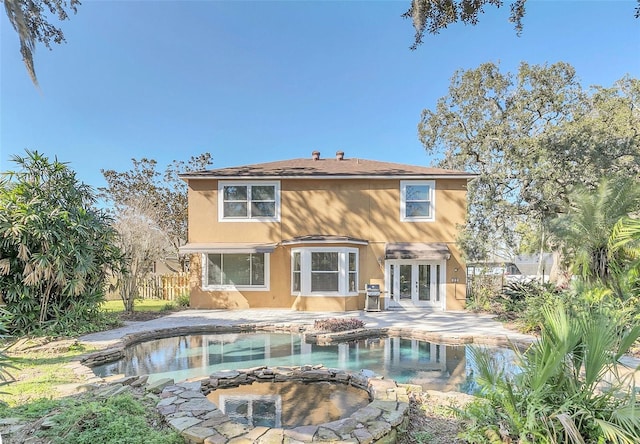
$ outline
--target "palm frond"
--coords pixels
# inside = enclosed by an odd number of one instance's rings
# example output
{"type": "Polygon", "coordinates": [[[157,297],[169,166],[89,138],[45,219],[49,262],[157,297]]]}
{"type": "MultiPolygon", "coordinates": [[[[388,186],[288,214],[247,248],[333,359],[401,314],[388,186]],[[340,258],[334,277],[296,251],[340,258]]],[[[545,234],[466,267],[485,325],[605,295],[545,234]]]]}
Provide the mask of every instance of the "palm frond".
{"type": "Polygon", "coordinates": [[[623,444],[637,444],[637,440],[639,436],[637,432],[633,433],[626,430],[620,426],[612,422],[600,419],[595,419],[594,421],[601,431],[603,436],[607,440],[604,442],[609,442],[623,444]]]}
{"type": "Polygon", "coordinates": [[[575,423],[569,414],[565,413],[561,413],[554,416],[559,421],[563,427],[566,435],[571,443],[576,444],[585,444],[584,439],[580,433],[575,423]]]}

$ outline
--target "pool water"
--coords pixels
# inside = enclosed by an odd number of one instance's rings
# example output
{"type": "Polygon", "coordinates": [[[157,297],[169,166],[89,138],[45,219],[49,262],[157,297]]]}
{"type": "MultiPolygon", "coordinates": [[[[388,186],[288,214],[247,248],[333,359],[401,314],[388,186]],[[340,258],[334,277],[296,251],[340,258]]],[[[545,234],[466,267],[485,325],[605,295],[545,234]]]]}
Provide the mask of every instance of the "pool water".
{"type": "MultiPolygon", "coordinates": [[[[413,383],[432,390],[472,392],[475,385],[473,381],[474,365],[469,356],[469,345],[447,345],[407,338],[387,337],[324,345],[306,343],[302,334],[260,332],[256,333],[198,334],[159,339],[141,343],[126,348],[124,358],[92,369],[100,377],[121,374],[126,376],[149,375],[150,381],[168,377],[178,381],[205,376],[224,369],[243,369],[262,366],[294,366],[322,364],[326,367],[355,371],[366,369],[400,383],[413,383]]],[[[512,361],[513,354],[510,350],[496,348],[493,353],[498,359],[512,361]]]]}
{"type": "Polygon", "coordinates": [[[349,416],[357,410],[369,404],[369,396],[367,391],[346,384],[326,382],[316,382],[310,383],[290,382],[255,382],[249,385],[214,390],[206,397],[235,422],[255,427],[260,426],[282,428],[291,428],[308,425],[316,425],[334,421],[349,416]]]}

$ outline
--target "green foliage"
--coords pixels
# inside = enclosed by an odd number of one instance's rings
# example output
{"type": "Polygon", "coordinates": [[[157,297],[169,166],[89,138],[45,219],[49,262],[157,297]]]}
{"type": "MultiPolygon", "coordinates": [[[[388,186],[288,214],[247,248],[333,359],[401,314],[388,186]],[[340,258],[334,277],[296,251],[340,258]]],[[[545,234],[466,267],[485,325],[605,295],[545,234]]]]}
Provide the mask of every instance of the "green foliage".
{"type": "Polygon", "coordinates": [[[161,307],[160,311],[171,311],[175,309],[176,307],[175,303],[171,301],[167,302],[166,301],[162,307],[161,307]]]}
{"type": "MultiPolygon", "coordinates": [[[[39,347],[45,345],[39,340],[13,342],[7,343],[13,368],[11,372],[18,376],[14,381],[2,387],[3,394],[2,399],[12,408],[21,407],[17,412],[10,415],[29,417],[28,409],[39,409],[38,404],[31,404],[36,400],[43,398],[48,399],[57,395],[57,386],[76,382],[80,382],[77,376],[69,365],[72,360],[88,351],[81,345],[65,345],[66,351],[59,351],[53,352],[49,350],[34,351],[33,347],[39,347]],[[22,407],[28,410],[25,413],[22,407]]],[[[0,417],[6,417],[11,414],[5,415],[0,410],[0,417]]],[[[39,417],[36,412],[35,417],[39,417]]]]}
{"type": "Polygon", "coordinates": [[[555,443],[614,442],[631,444],[640,441],[640,417],[633,379],[619,371],[617,361],[640,336],[640,327],[638,323],[628,326],[606,308],[601,308],[596,304],[587,310],[574,313],[560,304],[543,309],[544,320],[540,339],[523,354],[519,355],[520,374],[506,375],[503,364],[498,362],[482,349],[476,349],[471,353],[478,370],[479,395],[483,398],[459,414],[468,421],[462,436],[472,443],[502,442],[506,440],[523,443],[544,442],[555,443]]]}
{"type": "Polygon", "coordinates": [[[190,296],[187,292],[178,296],[175,301],[178,306],[184,308],[185,308],[189,307],[190,303],[190,296]]]}
{"type": "Polygon", "coordinates": [[[56,160],[52,161],[37,152],[27,151],[26,157],[13,156],[20,170],[3,173],[0,182],[0,287],[8,315],[3,317],[10,334],[38,331],[54,331],[82,330],[99,318],[98,311],[104,295],[105,279],[109,271],[120,266],[119,250],[114,245],[116,233],[110,226],[111,220],[101,211],[94,208],[95,197],[90,187],[77,181],[75,174],[67,165],[56,160]]]}
{"type": "Polygon", "coordinates": [[[617,178],[612,180],[602,179],[595,190],[583,187],[577,188],[570,196],[570,203],[567,213],[556,218],[551,225],[552,232],[564,248],[566,257],[571,261],[573,271],[584,280],[609,284],[615,277],[615,269],[628,260],[623,249],[612,249],[610,240],[617,222],[622,218],[640,209],[640,184],[637,179],[617,178]]]}
{"type": "Polygon", "coordinates": [[[468,276],[470,289],[470,296],[467,298],[465,306],[467,310],[476,311],[496,311],[496,302],[502,286],[503,277],[494,275],[484,274],[468,276]]]}
{"type": "MultiPolygon", "coordinates": [[[[477,24],[480,14],[484,12],[485,6],[491,5],[499,8],[503,4],[502,0],[478,0],[471,2],[467,0],[452,0],[444,2],[436,2],[428,0],[412,0],[410,9],[404,13],[403,17],[411,19],[415,30],[415,40],[410,49],[415,49],[421,44],[425,32],[432,34],[437,34],[451,24],[459,22],[469,25],[477,24]]],[[[514,0],[511,4],[511,12],[509,21],[515,24],[516,32],[520,33],[523,27],[522,20],[525,14],[525,0],[514,0]]]]}
{"type": "Polygon", "coordinates": [[[53,410],[61,406],[61,401],[58,399],[44,398],[40,398],[14,407],[4,406],[0,406],[0,417],[18,417],[23,419],[32,420],[40,419],[48,414],[53,410]]]}
{"type": "Polygon", "coordinates": [[[623,176],[637,181],[640,176],[640,118],[635,105],[640,99],[640,80],[626,77],[618,81],[610,88],[594,87],[589,90],[583,89],[573,67],[561,61],[552,65],[530,65],[522,62],[517,73],[502,73],[497,65],[488,62],[475,69],[456,72],[451,80],[448,95],[439,99],[434,109],[424,109],[419,126],[420,139],[428,153],[442,156],[440,166],[478,173],[478,177],[468,184],[468,220],[460,236],[460,243],[468,261],[477,261],[503,249],[509,254],[519,250],[519,242],[526,225],[536,236],[525,241],[542,249],[548,246],[546,235],[549,221],[570,204],[569,192],[579,184],[593,190],[603,177],[623,176]]]}
{"type": "Polygon", "coordinates": [[[564,302],[567,297],[566,293],[562,292],[553,285],[548,283],[542,283],[535,281],[527,282],[514,282],[509,284],[502,289],[501,297],[499,300],[501,309],[503,313],[513,313],[517,323],[520,329],[525,332],[534,332],[539,330],[543,312],[546,308],[564,302]]]}
{"type": "MultiPolygon", "coordinates": [[[[5,337],[6,330],[2,322],[0,320],[0,386],[6,385],[14,380],[14,379],[8,369],[15,369],[15,367],[12,363],[12,359],[8,356],[6,352],[5,347],[1,341],[7,338],[5,337]]],[[[0,308],[0,312],[5,311],[0,308]]]]}
{"type": "Polygon", "coordinates": [[[431,442],[434,438],[434,434],[428,431],[419,431],[414,433],[413,432],[412,438],[416,444],[427,444],[431,442]]]}
{"type": "Polygon", "coordinates": [[[42,434],[42,436],[51,439],[51,443],[80,444],[92,444],[98,442],[121,442],[131,444],[163,444],[182,443],[183,439],[175,432],[168,432],[155,430],[146,422],[148,409],[129,394],[124,394],[101,401],[86,402],[67,405],[60,413],[51,419],[58,424],[42,434]]]}
{"type": "MultiPolygon", "coordinates": [[[[621,255],[629,260],[625,263],[620,263],[616,264],[616,273],[619,278],[617,282],[621,291],[617,288],[618,291],[629,296],[621,298],[627,300],[633,299],[636,303],[633,306],[640,307],[640,218],[624,217],[617,222],[613,229],[609,243],[609,249],[616,255],[621,255]]],[[[638,314],[640,318],[640,308],[638,314]]]]}
{"type": "Polygon", "coordinates": [[[18,35],[20,43],[20,51],[26,68],[34,84],[37,85],[33,56],[37,42],[43,43],[47,48],[51,49],[51,42],[59,44],[65,41],[62,30],[56,27],[48,21],[54,16],[61,20],[66,20],[70,12],[76,13],[80,0],[3,0],[8,19],[18,35]]]}
{"type": "Polygon", "coordinates": [[[92,307],[84,310],[81,303],[79,306],[75,306],[73,310],[68,310],[65,312],[57,311],[57,317],[46,323],[43,328],[35,328],[29,333],[37,336],[48,335],[56,337],[71,337],[78,336],[94,332],[112,329],[121,326],[121,321],[116,315],[96,310],[92,307]]]}
{"type": "Polygon", "coordinates": [[[181,444],[185,441],[177,432],[157,429],[160,418],[152,402],[146,402],[136,399],[130,394],[119,395],[105,400],[95,400],[90,394],[74,398],[46,399],[45,398],[34,400],[17,407],[9,409],[5,407],[0,408],[0,415],[7,417],[19,417],[33,420],[49,416],[55,424],[49,429],[38,432],[39,437],[53,443],[87,444],[91,443],[164,444],[181,444]]]}
{"type": "Polygon", "coordinates": [[[154,209],[154,213],[146,212],[145,216],[151,218],[153,223],[166,235],[175,249],[176,255],[178,247],[188,239],[187,232],[187,185],[178,175],[182,173],[206,169],[211,163],[211,153],[204,153],[197,156],[192,156],[188,162],[176,161],[165,167],[164,172],[159,171],[157,161],[153,159],[132,159],[133,166],[131,170],[120,172],[113,170],[101,170],[108,187],[100,189],[101,195],[114,205],[117,211],[121,212],[130,207],[136,208],[141,200],[154,209]]]}

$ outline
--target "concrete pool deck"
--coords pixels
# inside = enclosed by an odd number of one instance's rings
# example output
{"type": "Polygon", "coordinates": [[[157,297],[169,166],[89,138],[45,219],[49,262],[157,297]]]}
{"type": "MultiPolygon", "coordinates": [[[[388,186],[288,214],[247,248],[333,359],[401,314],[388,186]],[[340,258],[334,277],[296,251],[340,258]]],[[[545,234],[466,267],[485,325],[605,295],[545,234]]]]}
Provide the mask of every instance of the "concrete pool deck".
{"type": "Polygon", "coordinates": [[[79,338],[80,341],[100,348],[109,347],[118,343],[120,339],[128,335],[157,330],[172,329],[182,329],[191,327],[252,325],[259,326],[278,325],[312,325],[315,320],[330,318],[355,318],[364,322],[366,328],[402,330],[409,329],[422,333],[436,334],[446,338],[463,338],[492,339],[497,342],[531,343],[536,337],[517,332],[506,328],[491,315],[457,311],[446,312],[423,310],[413,310],[369,312],[362,311],[340,312],[311,312],[282,309],[211,310],[198,310],[190,309],[169,314],[163,317],[147,321],[128,322],[125,326],[111,330],[86,335],[79,338]]]}

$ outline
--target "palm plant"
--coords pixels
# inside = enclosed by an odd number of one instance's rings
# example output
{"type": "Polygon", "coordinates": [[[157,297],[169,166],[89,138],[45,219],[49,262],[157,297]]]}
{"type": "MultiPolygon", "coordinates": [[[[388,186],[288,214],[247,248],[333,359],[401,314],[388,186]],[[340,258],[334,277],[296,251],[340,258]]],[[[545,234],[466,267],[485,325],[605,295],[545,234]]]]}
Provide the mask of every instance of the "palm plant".
{"type": "Polygon", "coordinates": [[[623,217],[617,222],[612,231],[609,243],[609,247],[611,251],[616,251],[623,250],[625,256],[631,260],[627,267],[631,270],[635,270],[637,274],[640,273],[640,218],[623,217]]]}
{"type": "Polygon", "coordinates": [[[627,179],[603,179],[595,190],[584,188],[576,190],[572,195],[571,200],[572,204],[567,213],[559,216],[552,224],[551,229],[556,239],[560,241],[572,263],[573,271],[587,281],[595,282],[610,283],[615,276],[615,264],[623,260],[621,250],[611,248],[610,239],[615,225],[619,220],[640,208],[640,186],[637,182],[627,179]]]}
{"type": "Polygon", "coordinates": [[[625,303],[629,312],[635,317],[640,319],[640,275],[640,218],[624,217],[615,226],[610,241],[610,249],[613,251],[621,251],[622,254],[629,259],[628,262],[620,265],[620,269],[618,273],[621,277],[620,282],[625,303]]]}
{"type": "MultiPolygon", "coordinates": [[[[0,386],[8,384],[15,380],[9,371],[9,369],[15,369],[15,367],[12,363],[12,358],[7,355],[6,351],[7,347],[4,345],[7,338],[6,333],[6,329],[1,321],[0,323],[0,386]]],[[[0,308],[0,315],[7,315],[4,310],[0,308]]]]}
{"type": "Polygon", "coordinates": [[[119,265],[119,250],[114,246],[115,232],[109,225],[110,219],[101,211],[92,207],[95,199],[91,188],[78,182],[73,171],[57,160],[53,161],[36,152],[28,152],[26,157],[15,156],[13,160],[21,169],[0,175],[0,290],[10,317],[0,316],[11,333],[32,331],[37,329],[52,328],[67,322],[80,326],[95,317],[104,294],[105,277],[108,269],[119,265]]]}
{"type": "Polygon", "coordinates": [[[640,443],[640,405],[635,390],[633,373],[622,372],[618,360],[640,335],[640,324],[626,327],[624,322],[611,318],[611,313],[596,307],[587,312],[572,315],[564,307],[556,305],[544,309],[544,324],[540,338],[529,350],[519,355],[520,373],[508,377],[504,371],[504,365],[492,360],[484,349],[476,349],[472,356],[478,369],[481,400],[475,403],[469,411],[460,413],[472,422],[464,437],[471,442],[559,443],[640,443]],[[486,418],[484,423],[477,418],[486,418]]]}

